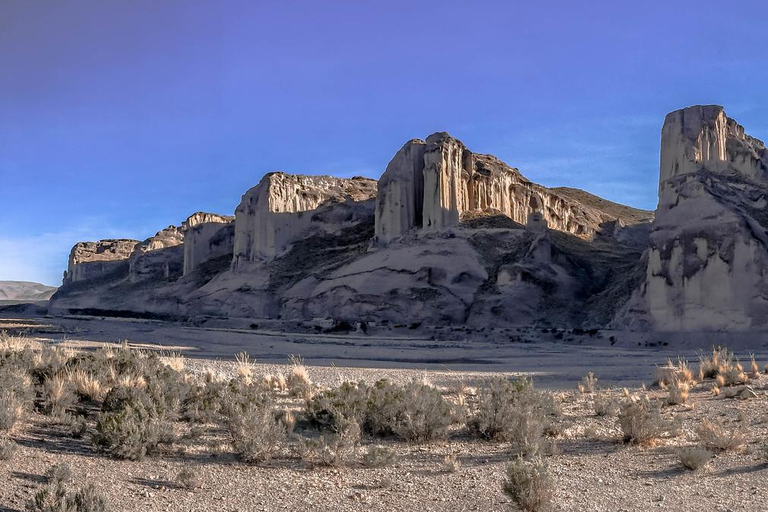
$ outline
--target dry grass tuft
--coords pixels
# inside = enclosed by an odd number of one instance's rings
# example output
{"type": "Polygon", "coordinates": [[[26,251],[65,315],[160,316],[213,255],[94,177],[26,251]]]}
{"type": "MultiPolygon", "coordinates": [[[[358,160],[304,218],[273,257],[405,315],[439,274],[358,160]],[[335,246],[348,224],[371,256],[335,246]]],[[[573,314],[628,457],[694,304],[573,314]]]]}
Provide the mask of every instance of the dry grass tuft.
{"type": "Polygon", "coordinates": [[[583,394],[593,394],[596,392],[598,379],[593,372],[588,372],[582,379],[578,386],[578,390],[583,394]]]}
{"type": "Polygon", "coordinates": [[[744,430],[744,426],[728,431],[719,420],[713,422],[705,420],[695,429],[703,446],[708,449],[716,451],[740,451],[744,446],[746,442],[744,430]]]}
{"type": "Polygon", "coordinates": [[[690,389],[690,385],[688,383],[679,381],[675,381],[669,388],[669,394],[666,400],[667,405],[677,405],[682,404],[686,402],[688,398],[690,389]]]}

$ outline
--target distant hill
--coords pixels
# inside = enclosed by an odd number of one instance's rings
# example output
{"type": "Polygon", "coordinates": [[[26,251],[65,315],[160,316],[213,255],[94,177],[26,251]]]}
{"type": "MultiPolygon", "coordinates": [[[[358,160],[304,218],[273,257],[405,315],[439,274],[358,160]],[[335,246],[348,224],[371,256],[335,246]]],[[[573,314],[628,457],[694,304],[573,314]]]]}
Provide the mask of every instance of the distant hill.
{"type": "Polygon", "coordinates": [[[49,286],[34,282],[16,281],[0,281],[0,301],[42,301],[50,299],[57,289],[56,287],[49,286]]]}

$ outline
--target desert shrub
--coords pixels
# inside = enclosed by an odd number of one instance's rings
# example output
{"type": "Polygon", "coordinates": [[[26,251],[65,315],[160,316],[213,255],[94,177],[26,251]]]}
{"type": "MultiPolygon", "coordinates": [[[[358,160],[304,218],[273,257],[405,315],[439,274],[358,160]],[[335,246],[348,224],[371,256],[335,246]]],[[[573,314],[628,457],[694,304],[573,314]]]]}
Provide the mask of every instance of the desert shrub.
{"type": "Polygon", "coordinates": [[[179,471],[177,475],[176,480],[179,486],[187,490],[192,490],[200,486],[200,479],[198,474],[193,468],[186,467],[179,471]]]}
{"type": "Polygon", "coordinates": [[[596,392],[598,379],[593,372],[588,372],[582,379],[578,386],[579,391],[584,394],[592,394],[596,392]]]}
{"type": "Polygon", "coordinates": [[[553,494],[553,483],[545,463],[540,457],[527,462],[519,457],[507,466],[506,479],[503,485],[503,490],[522,511],[529,512],[543,511],[551,503],[553,494]]]}
{"type": "Polygon", "coordinates": [[[659,386],[664,387],[675,382],[682,382],[688,384],[692,384],[694,380],[693,372],[687,360],[679,359],[675,362],[668,358],[667,364],[661,367],[657,367],[656,372],[656,382],[659,386]]]}
{"type": "Polygon", "coordinates": [[[712,422],[705,420],[697,426],[696,431],[701,443],[705,448],[716,451],[738,451],[745,445],[746,441],[742,427],[731,430],[726,429],[720,421],[712,422]]]}
{"type": "Polygon", "coordinates": [[[0,391],[0,431],[10,431],[22,417],[24,410],[18,398],[10,391],[4,389],[0,391]]]}
{"type": "Polygon", "coordinates": [[[13,441],[9,439],[0,439],[0,460],[5,461],[11,460],[14,456],[18,449],[18,445],[13,441]]]}
{"type": "Polygon", "coordinates": [[[366,467],[382,467],[391,465],[396,463],[398,459],[396,451],[387,447],[379,445],[372,445],[368,450],[363,457],[363,462],[366,467]]]}
{"type": "Polygon", "coordinates": [[[233,407],[227,413],[227,425],[233,448],[237,454],[243,461],[251,463],[269,460],[280,447],[280,443],[286,436],[286,430],[284,424],[277,419],[272,409],[274,399],[267,393],[263,393],[257,398],[252,395],[246,398],[240,397],[241,401],[235,402],[233,407]]]}
{"type": "Polygon", "coordinates": [[[222,406],[227,398],[228,391],[227,384],[214,381],[211,381],[204,384],[191,386],[185,398],[181,408],[183,418],[189,421],[201,423],[213,423],[219,421],[223,412],[222,406]]]}
{"type": "Polygon", "coordinates": [[[453,422],[453,409],[450,403],[444,399],[440,391],[428,385],[412,382],[403,388],[402,400],[394,404],[395,408],[391,426],[391,430],[400,437],[409,442],[429,442],[434,440],[446,438],[448,429],[453,422]]]}
{"type": "Polygon", "coordinates": [[[679,451],[679,458],[683,467],[689,470],[697,470],[705,466],[713,457],[713,453],[704,448],[698,447],[687,447],[689,448],[684,448],[679,451]]]}
{"type": "Polygon", "coordinates": [[[689,395],[690,386],[685,382],[679,381],[675,381],[669,386],[668,391],[669,393],[666,402],[669,405],[675,405],[682,404],[686,402],[689,395]]]}
{"type": "Polygon", "coordinates": [[[119,458],[138,460],[155,451],[161,443],[171,443],[173,438],[171,422],[174,418],[174,409],[165,402],[158,387],[154,389],[154,393],[144,388],[128,388],[119,386],[111,390],[106,396],[96,423],[96,432],[93,437],[94,443],[103,450],[119,458]]]}
{"type": "Polygon", "coordinates": [[[298,437],[298,442],[300,455],[305,459],[322,466],[340,467],[346,465],[354,455],[360,443],[361,435],[360,427],[356,422],[343,419],[335,432],[326,432],[315,438],[298,437]]]}
{"type": "Polygon", "coordinates": [[[501,378],[490,381],[488,385],[480,390],[477,409],[469,422],[469,428],[482,438],[497,441],[511,443],[513,452],[524,455],[533,455],[544,450],[548,444],[544,437],[550,426],[549,417],[557,413],[557,407],[549,394],[535,390],[531,381],[525,379],[511,380],[501,378]]]}
{"type": "Polygon", "coordinates": [[[318,428],[334,431],[338,429],[338,425],[342,424],[344,420],[351,420],[365,427],[368,414],[369,387],[362,381],[358,383],[346,382],[335,388],[317,393],[307,404],[306,416],[308,420],[318,428]]]}
{"type": "Polygon", "coordinates": [[[663,419],[660,410],[659,402],[649,400],[647,396],[643,395],[639,397],[631,397],[621,404],[618,420],[624,436],[624,443],[643,444],[650,444],[671,430],[671,425],[663,419]]]}
{"type": "Polygon", "coordinates": [[[335,432],[347,421],[352,421],[361,426],[363,432],[370,435],[388,435],[393,434],[412,442],[427,442],[445,437],[454,417],[453,407],[438,390],[430,386],[415,382],[402,386],[395,385],[383,379],[368,387],[364,382],[343,384],[339,387],[316,394],[307,404],[307,418],[318,427],[335,432]]]}
{"type": "Polygon", "coordinates": [[[88,486],[69,492],[67,487],[71,485],[71,472],[67,465],[57,465],[45,472],[49,482],[36,492],[32,499],[27,503],[26,510],[30,512],[105,512],[109,510],[106,500],[93,486],[88,486]]]}
{"type": "Polygon", "coordinates": [[[605,395],[601,396],[599,395],[594,398],[593,406],[596,416],[614,416],[618,414],[620,407],[620,403],[609,395],[605,395]]]}

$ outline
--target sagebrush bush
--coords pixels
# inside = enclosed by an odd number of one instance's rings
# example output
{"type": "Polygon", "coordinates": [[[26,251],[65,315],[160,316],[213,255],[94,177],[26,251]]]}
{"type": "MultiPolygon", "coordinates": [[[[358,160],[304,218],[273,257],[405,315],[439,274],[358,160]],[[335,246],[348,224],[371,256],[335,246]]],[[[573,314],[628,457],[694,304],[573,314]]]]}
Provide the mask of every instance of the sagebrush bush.
{"type": "Polygon", "coordinates": [[[712,452],[704,448],[698,447],[687,447],[689,448],[684,448],[679,451],[679,458],[684,468],[690,470],[697,470],[705,466],[712,458],[714,456],[712,452]]]}
{"type": "Polygon", "coordinates": [[[687,400],[689,395],[690,387],[688,383],[680,381],[674,381],[668,388],[669,393],[666,402],[669,405],[677,405],[685,403],[687,400]]]}
{"type": "Polygon", "coordinates": [[[503,490],[520,509],[526,512],[538,512],[546,509],[552,501],[553,495],[553,483],[547,467],[542,458],[536,458],[529,462],[519,457],[507,466],[506,475],[507,477],[503,485],[503,490]]]}
{"type": "Polygon", "coordinates": [[[609,395],[605,395],[601,396],[595,396],[593,404],[595,415],[600,416],[614,416],[618,414],[620,407],[620,405],[618,401],[609,395]]]}
{"type": "Polygon", "coordinates": [[[0,390],[0,431],[10,431],[22,417],[23,412],[23,408],[15,394],[7,390],[0,390]]]}
{"type": "Polygon", "coordinates": [[[105,497],[101,494],[91,485],[80,488],[71,493],[67,488],[71,483],[71,472],[67,466],[61,465],[50,469],[46,474],[49,482],[38,490],[26,506],[27,512],[108,512],[109,509],[105,497]]]}
{"type": "Polygon", "coordinates": [[[0,460],[4,461],[8,461],[12,460],[14,456],[18,449],[18,445],[13,441],[9,439],[0,439],[0,460]]]}
{"type": "Polygon", "coordinates": [[[513,452],[527,456],[545,451],[548,444],[544,436],[550,427],[550,417],[557,414],[557,407],[551,395],[535,390],[531,381],[524,379],[512,380],[500,378],[491,380],[479,393],[477,409],[469,422],[469,428],[482,438],[497,441],[511,443],[513,452]]]}
{"type": "Polygon", "coordinates": [[[286,429],[284,425],[275,415],[273,411],[273,400],[270,394],[262,392],[260,396],[250,395],[246,398],[240,397],[241,401],[236,402],[232,405],[227,413],[227,425],[234,451],[243,461],[251,463],[262,462],[270,459],[280,447],[280,443],[286,438],[286,429]]]}
{"type": "Polygon", "coordinates": [[[391,465],[396,463],[398,459],[396,451],[387,447],[379,445],[371,445],[363,458],[363,462],[366,467],[381,467],[391,465]]]}
{"type": "Polygon", "coordinates": [[[660,411],[660,404],[656,401],[652,401],[645,395],[638,397],[631,397],[622,403],[618,417],[620,426],[624,436],[624,442],[643,445],[652,443],[672,429],[670,423],[664,420],[660,411]]]}
{"type": "Polygon", "coordinates": [[[180,470],[176,477],[176,481],[179,486],[187,490],[192,490],[200,486],[200,479],[198,473],[194,469],[187,467],[180,470]]]}
{"type": "Polygon", "coordinates": [[[93,437],[94,443],[103,450],[119,458],[138,460],[155,451],[161,443],[169,443],[173,441],[173,430],[171,422],[174,418],[173,411],[160,395],[159,388],[155,388],[155,394],[143,388],[127,388],[119,386],[111,390],[106,397],[96,423],[96,432],[93,437]]]}
{"type": "Polygon", "coordinates": [[[416,382],[412,382],[404,386],[397,386],[383,379],[368,387],[364,382],[354,383],[344,383],[336,388],[316,394],[307,404],[307,418],[318,427],[336,432],[345,421],[353,421],[359,425],[364,433],[371,435],[396,435],[407,441],[414,442],[427,442],[446,437],[448,428],[454,420],[454,408],[436,388],[416,382]]]}
{"type": "Polygon", "coordinates": [[[454,414],[452,405],[444,399],[440,391],[432,387],[413,381],[404,387],[401,401],[397,403],[391,428],[394,433],[406,441],[424,443],[439,439],[446,439],[448,429],[453,422],[454,414]]]}
{"type": "Polygon", "coordinates": [[[339,467],[347,464],[355,454],[361,439],[361,433],[359,425],[351,420],[343,420],[335,432],[326,432],[315,438],[297,437],[298,450],[302,458],[318,465],[325,466],[339,467]]]}

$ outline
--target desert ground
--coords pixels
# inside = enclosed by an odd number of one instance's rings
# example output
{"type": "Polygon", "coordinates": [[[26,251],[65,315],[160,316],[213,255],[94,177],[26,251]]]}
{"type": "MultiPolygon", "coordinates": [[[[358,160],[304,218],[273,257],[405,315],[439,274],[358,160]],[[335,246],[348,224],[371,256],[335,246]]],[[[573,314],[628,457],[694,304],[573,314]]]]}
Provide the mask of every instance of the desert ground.
{"type": "MultiPolygon", "coordinates": [[[[461,389],[473,390],[492,377],[532,376],[536,387],[552,397],[560,412],[553,418],[548,436],[555,447],[545,458],[552,484],[550,511],[689,511],[768,511],[768,460],[763,447],[768,434],[768,376],[761,373],[767,354],[764,347],[753,348],[760,373],[750,374],[748,350],[735,351],[750,375],[748,392],[742,396],[743,385],[725,386],[713,393],[716,380],[695,378],[686,401],[660,407],[660,418],[671,427],[648,442],[628,444],[615,411],[597,416],[596,403],[625,403],[638,395],[667,402],[671,391],[653,385],[659,367],[680,357],[691,362],[692,373],[697,373],[698,351],[691,347],[633,345],[635,341],[610,344],[608,333],[529,342],[540,332],[516,333],[505,341],[501,335],[475,341],[456,336],[440,341],[422,333],[396,332],[390,335],[294,333],[277,329],[224,329],[121,319],[83,318],[7,318],[0,320],[0,328],[37,346],[66,346],[68,350],[87,350],[127,340],[132,348],[169,354],[193,377],[215,374],[221,379],[236,378],[244,365],[235,361],[234,353],[247,352],[251,359],[247,364],[254,377],[291,373],[289,354],[300,355],[313,387],[319,390],[361,380],[372,383],[383,377],[400,386],[412,381],[426,382],[454,402],[461,389]],[[727,450],[709,446],[712,460],[693,472],[681,464],[680,449],[706,444],[700,428],[706,421],[718,423],[730,439],[739,438],[727,450]],[[599,378],[595,390],[576,388],[589,371],[599,378]],[[436,343],[443,348],[434,356],[436,343]]],[[[518,510],[502,489],[507,465],[516,458],[509,444],[474,437],[464,424],[453,424],[445,438],[424,443],[407,442],[391,437],[374,438],[365,434],[343,463],[328,467],[296,454],[286,443],[269,461],[244,463],[228,443],[225,433],[213,430],[202,436],[189,435],[193,427],[179,422],[175,440],[142,460],[121,460],[96,448],[86,435],[80,438],[69,435],[69,426],[36,408],[28,412],[8,436],[19,447],[10,461],[0,461],[0,511],[21,511],[46,483],[46,471],[55,464],[66,463],[71,467],[73,487],[90,483],[106,497],[110,511],[377,510],[518,510]],[[395,461],[375,468],[365,463],[365,455],[375,445],[383,445],[396,455],[395,461]],[[186,468],[193,472],[194,484],[184,483],[179,475],[186,468]]],[[[277,391],[277,405],[301,414],[308,398],[277,391]]]]}

